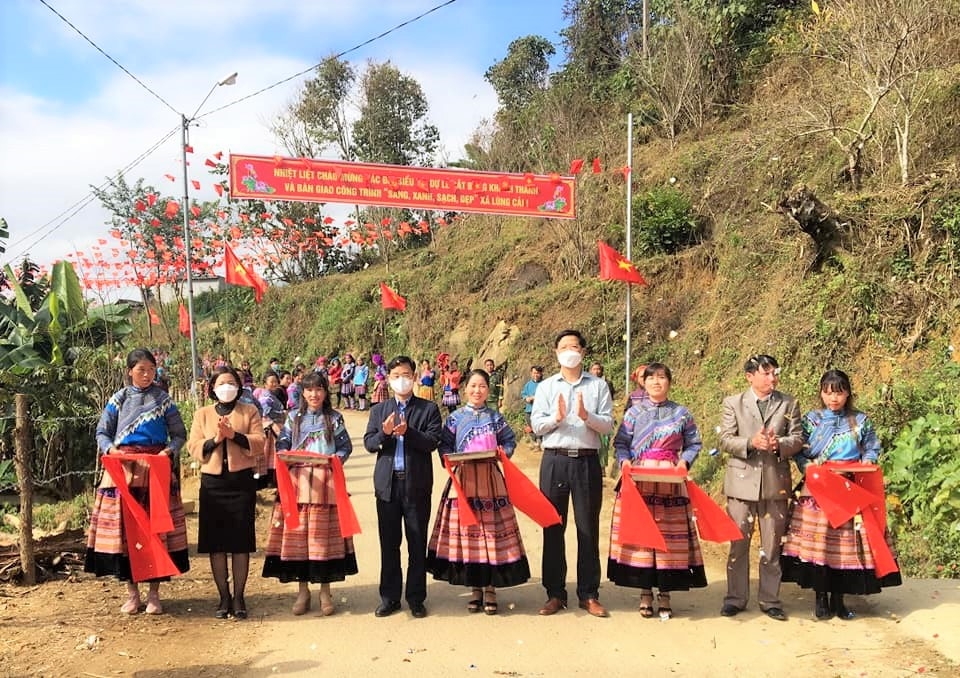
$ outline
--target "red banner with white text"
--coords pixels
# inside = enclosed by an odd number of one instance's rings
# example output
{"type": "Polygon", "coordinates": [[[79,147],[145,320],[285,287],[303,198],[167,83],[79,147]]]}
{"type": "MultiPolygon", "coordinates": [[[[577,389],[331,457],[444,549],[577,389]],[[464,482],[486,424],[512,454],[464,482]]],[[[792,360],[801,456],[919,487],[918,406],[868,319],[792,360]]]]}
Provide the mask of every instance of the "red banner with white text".
{"type": "Polygon", "coordinates": [[[232,198],[243,199],[344,203],[376,206],[417,208],[458,212],[473,212],[551,218],[572,218],[576,217],[575,178],[557,174],[545,175],[470,171],[457,169],[442,169],[270,156],[230,155],[230,193],[232,198]]]}

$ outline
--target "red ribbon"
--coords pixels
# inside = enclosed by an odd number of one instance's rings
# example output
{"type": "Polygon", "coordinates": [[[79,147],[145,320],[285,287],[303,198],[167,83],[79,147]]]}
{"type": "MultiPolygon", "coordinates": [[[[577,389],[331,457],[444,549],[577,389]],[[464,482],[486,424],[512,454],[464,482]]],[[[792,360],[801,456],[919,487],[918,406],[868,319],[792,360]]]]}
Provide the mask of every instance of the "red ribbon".
{"type": "MultiPolygon", "coordinates": [[[[629,544],[643,546],[663,551],[667,550],[666,543],[632,477],[630,473],[631,467],[629,461],[624,461],[621,469],[621,488],[620,492],[621,506],[619,532],[619,541],[621,545],[629,544]]],[[[645,472],[650,469],[644,468],[645,472]]]]}
{"type": "Polygon", "coordinates": [[[833,462],[818,465],[807,465],[804,484],[826,515],[831,526],[838,528],[860,512],[868,541],[871,548],[875,565],[875,571],[878,578],[897,571],[898,567],[886,540],[886,518],[883,474],[881,468],[869,465],[872,471],[855,473],[852,480],[838,475],[866,465],[833,462]]]}
{"type": "Polygon", "coordinates": [[[342,461],[339,456],[333,455],[330,460],[333,474],[335,492],[337,500],[338,518],[341,534],[345,539],[361,533],[359,522],[347,490],[342,461]]]}
{"type": "MultiPolygon", "coordinates": [[[[321,455],[305,450],[296,450],[295,453],[315,457],[328,457],[333,477],[337,508],[338,520],[342,537],[348,538],[361,532],[358,519],[348,493],[341,459],[336,455],[321,455]]],[[[297,492],[291,477],[288,464],[277,455],[276,460],[276,478],[285,527],[290,530],[298,529],[300,523],[298,509],[297,492]]]]}
{"type": "Polygon", "coordinates": [[[120,492],[124,532],[133,581],[138,582],[181,574],[173,562],[164,544],[157,535],[173,531],[173,524],[169,509],[169,501],[171,470],[169,457],[165,454],[109,454],[102,457],[103,466],[120,492]],[[150,514],[134,498],[126,479],[122,462],[145,462],[149,468],[150,514]]]}
{"type": "Polygon", "coordinates": [[[467,498],[464,494],[462,487],[452,468],[451,463],[447,455],[443,455],[443,460],[444,466],[451,480],[452,486],[457,494],[456,499],[458,507],[459,519],[460,524],[466,526],[475,526],[480,523],[470,506],[467,498]]]}
{"type": "Polygon", "coordinates": [[[707,541],[718,542],[736,541],[744,538],[740,528],[720,506],[690,478],[686,477],[687,471],[676,467],[634,467],[624,461],[621,486],[620,543],[641,545],[666,551],[665,541],[631,475],[631,470],[641,470],[645,474],[667,477],[685,477],[685,484],[700,538],[707,541]]]}
{"type": "Polygon", "coordinates": [[[515,508],[521,511],[543,528],[562,523],[559,513],[554,506],[532,482],[507,456],[502,448],[498,448],[498,457],[502,465],[508,498],[515,508]]]}

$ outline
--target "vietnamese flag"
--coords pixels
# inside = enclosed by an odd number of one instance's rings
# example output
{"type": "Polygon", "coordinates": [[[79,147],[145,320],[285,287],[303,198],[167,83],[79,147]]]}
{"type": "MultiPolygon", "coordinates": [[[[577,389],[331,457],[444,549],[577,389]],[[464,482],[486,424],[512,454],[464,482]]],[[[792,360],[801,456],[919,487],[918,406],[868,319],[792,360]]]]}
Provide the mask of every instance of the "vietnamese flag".
{"type": "Polygon", "coordinates": [[[390,288],[385,283],[381,282],[380,284],[381,296],[381,301],[383,309],[395,309],[400,311],[404,311],[406,307],[406,299],[390,288]]]}
{"type": "Polygon", "coordinates": [[[188,338],[191,336],[191,326],[190,317],[187,308],[181,303],[178,310],[178,315],[179,319],[178,324],[178,329],[180,334],[188,338]]]}
{"type": "Polygon", "coordinates": [[[615,250],[602,241],[598,241],[600,268],[599,279],[604,280],[618,280],[633,284],[647,284],[634,265],[615,250]]]}
{"type": "Polygon", "coordinates": [[[152,325],[159,325],[161,321],[157,313],[152,309],[148,309],[149,318],[152,325]]]}
{"type": "Polygon", "coordinates": [[[267,286],[264,280],[243,265],[237,257],[229,245],[225,245],[225,282],[228,284],[247,286],[254,289],[256,302],[260,303],[267,286]]]}

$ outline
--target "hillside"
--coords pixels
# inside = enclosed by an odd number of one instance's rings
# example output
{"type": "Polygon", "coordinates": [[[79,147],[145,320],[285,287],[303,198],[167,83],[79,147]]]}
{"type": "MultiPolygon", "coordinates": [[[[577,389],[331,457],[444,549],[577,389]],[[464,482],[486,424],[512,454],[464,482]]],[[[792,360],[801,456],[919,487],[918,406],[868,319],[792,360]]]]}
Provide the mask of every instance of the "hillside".
{"type": "MultiPolygon", "coordinates": [[[[765,14],[768,25],[752,26],[723,87],[709,80],[702,56],[689,79],[715,91],[684,102],[686,114],[667,125],[665,101],[678,60],[663,57],[676,39],[689,47],[699,34],[679,31],[697,21],[680,14],[675,27],[661,27],[661,79],[627,50],[624,63],[593,78],[581,44],[569,46],[568,62],[558,72],[502,106],[494,133],[479,133],[464,165],[496,171],[564,172],[572,158],[600,158],[605,171],[578,175],[579,218],[569,221],[460,214],[421,247],[390,241],[389,265],[375,256],[364,269],[273,289],[256,308],[244,290],[230,290],[227,304],[201,326],[200,349],[265,366],[270,356],[310,361],[318,354],[383,352],[430,359],[442,350],[460,358],[461,366],[487,356],[507,365],[507,409],[520,421],[519,391],[532,363],[554,368],[553,336],[566,327],[580,328],[590,340],[590,359],[602,362],[621,395],[624,385],[625,285],[597,280],[597,239],[624,251],[626,210],[626,110],[636,111],[631,179],[634,193],[633,260],[650,284],[632,290],[632,366],[658,359],[674,369],[673,397],[694,411],[708,449],[715,446],[721,396],[745,388],[741,365],[751,353],[773,353],[784,367],[781,388],[798,396],[805,408],[816,407],[818,377],[827,368],[842,368],[852,376],[859,406],[870,414],[889,453],[894,449],[898,488],[911,502],[896,519],[932,527],[901,537],[910,542],[910,563],[919,568],[958,568],[960,535],[952,528],[960,502],[960,480],[945,480],[934,453],[914,478],[914,453],[926,456],[927,448],[907,442],[895,447],[897,436],[914,421],[936,455],[957,444],[957,364],[960,234],[960,178],[955,160],[960,149],[959,12],[951,2],[933,14],[933,5],[872,0],[870,6],[839,0],[821,12],[792,2],[752,4],[790,8],[765,14]],[[406,313],[380,310],[378,282],[385,281],[409,301],[406,313]],[[887,55],[894,24],[927,46],[906,42],[887,55]],[[923,415],[949,416],[924,430],[923,415]]],[[[722,460],[704,455],[695,472],[709,481],[722,460]]],[[[721,55],[714,44],[705,44],[703,54],[721,55]]]]}

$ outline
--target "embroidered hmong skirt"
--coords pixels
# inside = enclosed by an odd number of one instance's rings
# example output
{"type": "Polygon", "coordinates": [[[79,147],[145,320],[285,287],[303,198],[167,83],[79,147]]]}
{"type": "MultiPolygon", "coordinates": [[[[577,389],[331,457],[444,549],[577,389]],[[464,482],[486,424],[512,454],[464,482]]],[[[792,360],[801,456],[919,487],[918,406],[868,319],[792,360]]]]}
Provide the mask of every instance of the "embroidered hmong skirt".
{"type": "Polygon", "coordinates": [[[422,398],[426,400],[433,401],[435,397],[435,391],[433,385],[429,386],[421,384],[418,388],[418,397],[422,398]]]}
{"type": "Polygon", "coordinates": [[[354,392],[354,385],[351,380],[341,382],[340,391],[342,396],[352,396],[354,392]]]}
{"type": "MultiPolygon", "coordinates": [[[[836,529],[831,526],[826,515],[812,496],[802,496],[793,506],[781,555],[782,582],[795,582],[803,588],[811,588],[817,591],[857,594],[871,594],[880,592],[881,587],[899,586],[902,582],[900,572],[893,572],[880,579],[876,578],[874,558],[866,533],[853,519],[836,529]]],[[[888,531],[885,538],[892,551],[892,543],[888,531]]]]}
{"type": "Polygon", "coordinates": [[[342,581],[348,576],[359,572],[352,538],[344,538],[340,528],[338,511],[332,483],[325,482],[327,474],[319,475],[315,484],[318,503],[298,503],[299,527],[290,530],[285,526],[282,508],[278,497],[272,513],[262,577],[275,578],[282,582],[299,582],[322,583],[342,581]]]}
{"type": "Polygon", "coordinates": [[[378,403],[386,401],[389,395],[386,381],[378,380],[376,382],[370,398],[371,403],[378,403]]]}
{"type": "Polygon", "coordinates": [[[455,494],[449,480],[442,495],[435,525],[428,545],[427,570],[432,573],[435,579],[477,588],[486,586],[507,587],[522,584],[530,578],[529,565],[523,545],[514,508],[507,497],[505,481],[497,464],[491,461],[463,462],[456,471],[458,479],[478,520],[478,524],[473,526],[461,525],[460,514],[455,494]]]}
{"type": "Polygon", "coordinates": [[[199,495],[199,508],[198,553],[251,553],[256,551],[256,532],[255,523],[257,482],[251,468],[233,472],[225,471],[219,475],[205,473],[201,475],[201,483],[199,495]]]}
{"type": "Polygon", "coordinates": [[[256,464],[254,471],[257,483],[257,489],[263,489],[269,487],[275,487],[276,451],[276,437],[270,428],[270,432],[265,435],[263,454],[257,457],[256,464]]]}
{"type": "MultiPolygon", "coordinates": [[[[101,488],[97,491],[88,534],[84,570],[99,576],[114,576],[123,581],[130,581],[132,578],[123,523],[120,492],[115,488],[101,488]]],[[[185,519],[178,482],[174,481],[171,485],[169,508],[174,528],[172,532],[157,535],[165,545],[173,563],[182,574],[190,570],[185,519]]],[[[149,512],[149,488],[145,487],[129,488],[139,504],[149,512]]],[[[168,576],[154,581],[167,581],[168,576]]]]}
{"type": "Polygon", "coordinates": [[[619,543],[622,505],[620,489],[618,484],[612,519],[610,549],[607,570],[607,578],[619,586],[648,589],[656,588],[663,592],[701,588],[707,586],[702,554],[688,499],[678,484],[637,481],[637,486],[666,543],[667,551],[660,551],[644,546],[619,543]]]}

